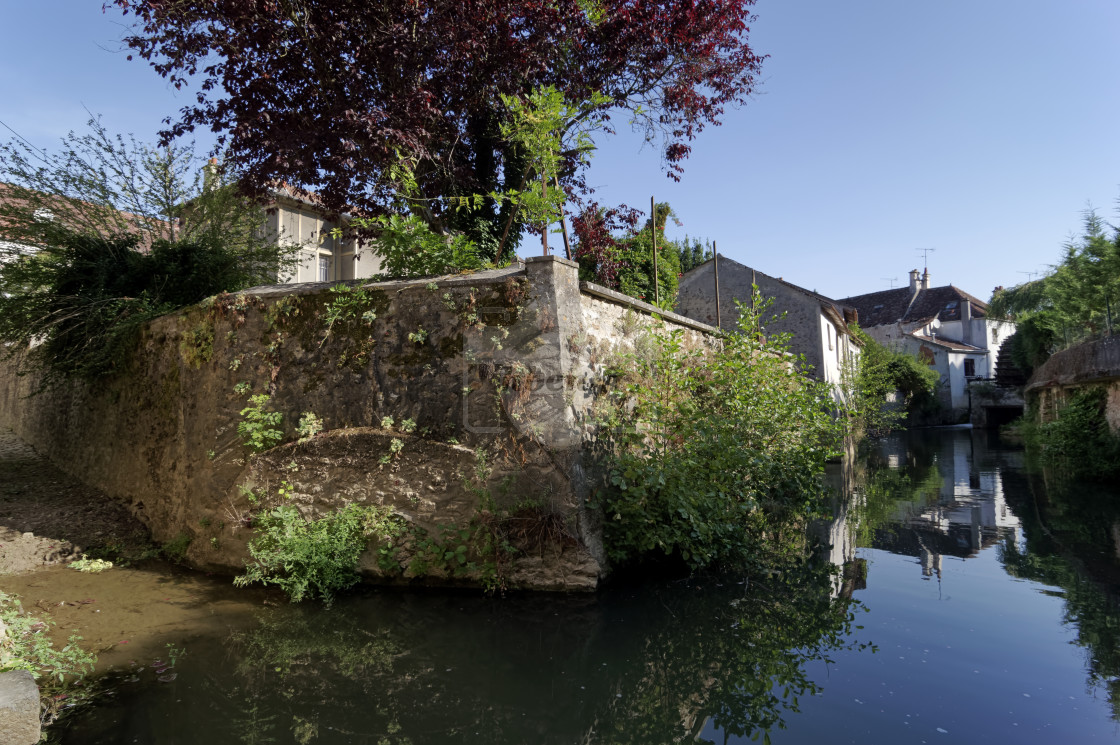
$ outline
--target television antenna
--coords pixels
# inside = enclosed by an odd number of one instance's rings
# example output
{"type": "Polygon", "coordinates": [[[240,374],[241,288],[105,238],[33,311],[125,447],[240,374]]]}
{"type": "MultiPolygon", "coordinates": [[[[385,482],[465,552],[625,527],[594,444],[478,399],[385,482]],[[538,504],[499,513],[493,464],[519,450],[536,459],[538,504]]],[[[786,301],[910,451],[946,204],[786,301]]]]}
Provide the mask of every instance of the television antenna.
{"type": "Polygon", "coordinates": [[[1021,270],[1016,273],[1025,274],[1028,276],[1028,283],[1032,281],[1035,276],[1040,276],[1042,272],[1034,271],[1021,271],[1021,270]]]}
{"type": "Polygon", "coordinates": [[[895,284],[898,280],[897,276],[890,278],[880,278],[881,281],[886,281],[890,282],[890,289],[894,289],[895,284]]]}
{"type": "Polygon", "coordinates": [[[928,271],[928,254],[935,251],[937,249],[930,247],[916,248],[915,250],[923,254],[923,266],[924,270],[928,271]]]}

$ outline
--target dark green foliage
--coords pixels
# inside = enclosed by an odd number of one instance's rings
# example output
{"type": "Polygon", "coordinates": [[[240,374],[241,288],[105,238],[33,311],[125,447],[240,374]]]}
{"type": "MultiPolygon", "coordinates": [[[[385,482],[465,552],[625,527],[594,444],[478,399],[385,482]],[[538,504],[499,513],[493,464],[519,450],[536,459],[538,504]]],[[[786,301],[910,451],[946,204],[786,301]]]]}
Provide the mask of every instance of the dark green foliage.
{"type": "MultiPolygon", "coordinates": [[[[625,258],[618,276],[618,287],[619,291],[650,303],[655,303],[652,236],[651,238],[648,227],[623,241],[622,246],[625,258]]],[[[675,305],[681,269],[677,252],[665,244],[663,234],[658,234],[657,272],[657,301],[660,306],[670,310],[675,305]]]]}
{"type": "Polygon", "coordinates": [[[761,315],[769,304],[756,296],[753,306],[740,305],[740,331],[728,336],[719,350],[686,349],[681,333],[660,334],[638,345],[649,353],[631,355],[623,363],[625,388],[617,394],[616,406],[604,415],[603,432],[610,439],[609,484],[603,500],[605,540],[611,561],[625,563],[668,555],[695,569],[711,565],[768,566],[785,561],[800,548],[805,521],[822,506],[820,474],[840,434],[838,424],[827,412],[828,388],[801,374],[787,353],[788,336],[761,334],[761,315]]]}
{"type": "Polygon", "coordinates": [[[262,277],[252,259],[211,240],[156,241],[148,254],[137,251],[137,236],[104,237],[56,229],[50,236],[51,242],[36,253],[0,265],[0,340],[10,343],[12,353],[34,344],[25,363],[43,370],[45,386],[73,377],[91,381],[120,370],[136,342],[139,326],[153,318],[226,290],[236,290],[258,282],[262,277]]]}
{"type": "Polygon", "coordinates": [[[713,258],[715,253],[713,244],[709,241],[702,241],[698,239],[691,239],[687,236],[681,241],[668,241],[665,248],[676,253],[680,271],[682,275],[694,268],[713,258]]]}
{"type": "Polygon", "coordinates": [[[924,411],[936,405],[935,391],[939,380],[938,372],[911,355],[900,352],[880,344],[857,326],[853,325],[849,329],[862,346],[856,368],[845,370],[844,398],[846,411],[852,430],[875,436],[886,434],[898,425],[907,413],[924,411]],[[887,406],[887,395],[895,391],[901,392],[903,405],[900,409],[887,406]]]}
{"type": "Polygon", "coordinates": [[[299,245],[280,245],[279,237],[265,229],[265,209],[239,195],[216,162],[201,169],[190,147],[157,148],[111,134],[94,118],[86,135],[69,134],[58,153],[38,153],[19,141],[0,144],[0,337],[15,354],[34,344],[23,369],[42,369],[46,386],[68,378],[94,380],[118,370],[126,362],[140,326],[153,318],[216,294],[274,282],[295,265],[299,245]]]}
{"type": "Polygon", "coordinates": [[[1084,214],[1083,235],[1065,244],[1061,261],[1052,267],[1050,273],[1040,279],[994,293],[989,306],[989,317],[1011,319],[1018,324],[1012,347],[1012,360],[1028,375],[1054,352],[1079,342],[1115,332],[1120,308],[1120,231],[1107,225],[1093,210],[1084,214]]]}
{"type": "Polygon", "coordinates": [[[1038,423],[1038,412],[1032,410],[1021,420],[1020,429],[1029,450],[1036,462],[1062,476],[1081,479],[1111,481],[1120,478],[1120,436],[1111,432],[1105,416],[1107,390],[1101,386],[1074,390],[1053,421],[1038,423]]]}

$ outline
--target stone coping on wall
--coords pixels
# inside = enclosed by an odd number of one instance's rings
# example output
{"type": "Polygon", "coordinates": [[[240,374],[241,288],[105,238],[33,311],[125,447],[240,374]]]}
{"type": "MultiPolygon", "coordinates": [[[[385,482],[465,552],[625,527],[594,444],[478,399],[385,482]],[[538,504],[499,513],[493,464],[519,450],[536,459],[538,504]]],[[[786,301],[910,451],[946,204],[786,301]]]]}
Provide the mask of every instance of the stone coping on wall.
{"type": "Polygon", "coordinates": [[[505,268],[444,275],[404,280],[391,280],[372,282],[366,279],[339,280],[285,284],[262,285],[244,290],[239,293],[264,298],[315,294],[339,285],[374,288],[384,291],[401,290],[435,284],[439,287],[452,287],[462,285],[482,285],[499,284],[511,277],[526,275],[525,265],[519,262],[505,268]]]}
{"type": "Polygon", "coordinates": [[[1111,336],[1080,344],[1055,353],[1034,372],[1024,387],[1024,392],[1031,392],[1040,388],[1058,385],[1062,386],[1120,378],[1120,336],[1111,336]]]}
{"type": "Polygon", "coordinates": [[[655,315],[669,322],[708,334],[720,336],[722,332],[717,328],[694,320],[674,312],[663,310],[655,306],[622,293],[591,282],[580,282],[580,292],[650,315],[655,315]]]}
{"type": "MultiPolygon", "coordinates": [[[[556,255],[526,257],[505,268],[404,280],[392,280],[373,282],[362,279],[284,284],[262,285],[242,291],[243,294],[266,298],[315,294],[339,285],[368,287],[384,291],[402,290],[434,284],[441,288],[462,285],[482,285],[499,284],[513,277],[526,275],[528,264],[555,263],[578,272],[578,265],[575,261],[556,255]]],[[[647,315],[655,315],[671,323],[712,335],[723,335],[720,329],[671,311],[667,311],[628,295],[591,282],[579,282],[581,292],[634,310],[647,315]]]]}

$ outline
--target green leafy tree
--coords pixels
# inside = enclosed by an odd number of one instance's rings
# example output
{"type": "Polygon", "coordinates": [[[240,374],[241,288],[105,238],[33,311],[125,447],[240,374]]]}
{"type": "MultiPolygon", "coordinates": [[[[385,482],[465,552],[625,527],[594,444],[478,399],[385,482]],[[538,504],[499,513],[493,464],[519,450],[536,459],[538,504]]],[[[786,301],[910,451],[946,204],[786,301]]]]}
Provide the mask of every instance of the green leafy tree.
{"type": "Polygon", "coordinates": [[[1061,261],[1043,278],[994,293],[989,305],[989,316],[1014,321],[1018,325],[1011,349],[1014,362],[1028,372],[1042,363],[1055,351],[1085,340],[1114,332],[1120,296],[1120,231],[1107,225],[1093,210],[1086,210],[1081,236],[1065,244],[1061,261]]]}
{"type": "MultiPolygon", "coordinates": [[[[639,226],[637,211],[624,207],[605,209],[593,203],[584,208],[572,221],[577,243],[574,256],[580,266],[580,280],[593,281],[650,303],[655,302],[653,237],[650,218],[639,226]]],[[[666,221],[676,218],[667,202],[655,205],[657,244],[657,299],[662,308],[671,309],[675,303],[681,272],[681,257],[687,253],[692,258],[692,248],[665,238],[666,221]]]]}
{"type": "Polygon", "coordinates": [[[8,342],[12,355],[31,349],[22,359],[25,370],[42,369],[44,386],[72,376],[92,380],[119,369],[143,322],[218,293],[272,282],[296,264],[299,246],[285,245],[264,230],[265,209],[241,197],[216,163],[202,169],[189,147],[154,148],[107,132],[97,119],[91,119],[89,133],[65,137],[60,153],[43,153],[16,139],[0,146],[0,253],[0,341],[8,342]]]}
{"type": "Polygon", "coordinates": [[[771,566],[797,550],[806,519],[822,506],[821,473],[840,436],[840,423],[827,412],[830,390],[802,373],[797,360],[788,354],[789,335],[764,335],[762,321],[770,303],[756,294],[752,305],[740,305],[739,332],[730,334],[719,349],[687,348],[681,332],[654,335],[638,346],[648,352],[631,354],[620,367],[627,371],[620,399],[605,417],[603,431],[611,445],[608,488],[604,500],[604,528],[609,558],[623,564],[661,555],[672,557],[695,569],[711,565],[771,566]]]}
{"type": "Polygon", "coordinates": [[[668,241],[665,248],[677,253],[680,270],[682,275],[714,257],[715,249],[711,241],[696,239],[691,239],[686,235],[682,241],[668,241]]]}
{"type": "Polygon", "coordinates": [[[351,222],[356,226],[372,231],[378,236],[369,249],[380,258],[382,275],[391,278],[412,278],[445,274],[477,269],[483,266],[478,246],[463,234],[439,234],[433,231],[427,223],[415,215],[390,215],[374,218],[356,218],[351,222]]]}
{"type": "Polygon", "coordinates": [[[936,404],[935,391],[940,377],[937,371],[911,355],[882,345],[857,326],[851,324],[850,329],[854,338],[860,342],[861,350],[857,359],[847,365],[843,372],[842,405],[853,433],[875,436],[884,435],[899,425],[908,412],[918,412],[936,404]],[[900,407],[888,404],[888,395],[897,391],[901,396],[900,407]]]}

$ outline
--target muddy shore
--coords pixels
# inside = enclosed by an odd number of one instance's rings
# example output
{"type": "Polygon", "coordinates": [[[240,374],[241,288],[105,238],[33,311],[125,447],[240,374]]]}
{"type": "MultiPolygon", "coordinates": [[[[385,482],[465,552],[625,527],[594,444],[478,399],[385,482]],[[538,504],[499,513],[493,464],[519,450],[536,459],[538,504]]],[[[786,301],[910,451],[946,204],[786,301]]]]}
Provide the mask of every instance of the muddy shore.
{"type": "Polygon", "coordinates": [[[175,566],[159,558],[159,547],[153,544],[145,527],[120,503],[64,474],[8,430],[0,430],[0,591],[17,596],[30,614],[53,623],[52,638],[59,647],[72,635],[83,637],[80,646],[98,655],[97,673],[141,667],[165,656],[169,644],[181,649],[191,636],[224,630],[213,627],[219,617],[228,626],[231,608],[259,607],[272,600],[266,592],[233,588],[229,577],[215,578],[175,566]],[[85,573],[67,566],[84,554],[113,561],[115,567],[100,573],[85,573]]]}

